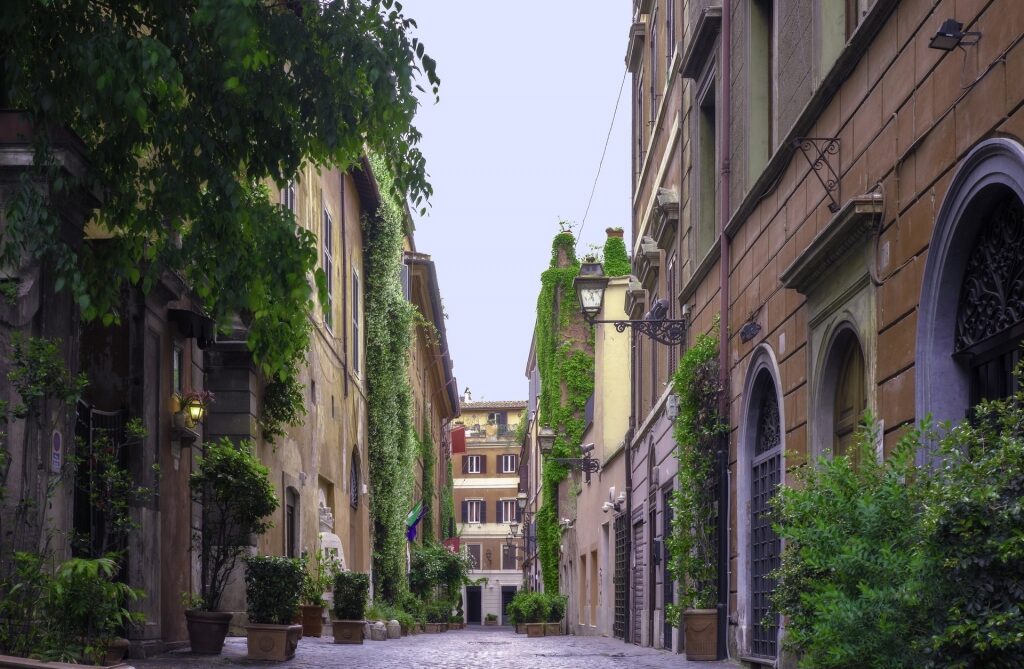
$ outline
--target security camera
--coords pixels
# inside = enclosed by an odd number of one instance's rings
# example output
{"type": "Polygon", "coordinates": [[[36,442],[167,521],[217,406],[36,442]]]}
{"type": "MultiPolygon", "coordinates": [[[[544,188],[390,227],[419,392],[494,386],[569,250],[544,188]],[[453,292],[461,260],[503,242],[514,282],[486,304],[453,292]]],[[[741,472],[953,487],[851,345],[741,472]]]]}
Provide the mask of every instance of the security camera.
{"type": "Polygon", "coordinates": [[[615,505],[611,502],[604,502],[602,506],[602,510],[605,514],[606,513],[610,510],[614,509],[615,505]]]}
{"type": "Polygon", "coordinates": [[[593,444],[592,442],[582,446],[581,449],[582,453],[587,454],[593,451],[595,447],[594,442],[593,444]]]}
{"type": "Polygon", "coordinates": [[[616,501],[620,504],[625,502],[626,500],[626,496],[624,492],[620,493],[616,501]]]}

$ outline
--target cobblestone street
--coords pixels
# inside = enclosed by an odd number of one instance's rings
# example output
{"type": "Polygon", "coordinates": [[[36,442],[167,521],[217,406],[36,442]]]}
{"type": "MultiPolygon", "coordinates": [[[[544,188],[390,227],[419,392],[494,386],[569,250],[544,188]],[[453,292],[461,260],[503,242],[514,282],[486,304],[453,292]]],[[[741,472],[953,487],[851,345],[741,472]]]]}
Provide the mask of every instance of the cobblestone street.
{"type": "Polygon", "coordinates": [[[515,634],[506,628],[494,630],[463,630],[437,634],[426,634],[383,642],[366,641],[363,645],[334,645],[330,637],[305,638],[300,642],[295,659],[283,664],[250,662],[246,660],[246,639],[242,637],[228,638],[222,656],[196,656],[180,651],[145,660],[129,661],[137,669],[198,669],[208,667],[274,667],[278,669],[312,669],[340,667],[366,669],[456,668],[461,669],[604,669],[617,668],[642,669],[705,669],[733,667],[729,662],[687,662],[684,656],[625,644],[615,639],[573,636],[532,638],[515,634]]]}

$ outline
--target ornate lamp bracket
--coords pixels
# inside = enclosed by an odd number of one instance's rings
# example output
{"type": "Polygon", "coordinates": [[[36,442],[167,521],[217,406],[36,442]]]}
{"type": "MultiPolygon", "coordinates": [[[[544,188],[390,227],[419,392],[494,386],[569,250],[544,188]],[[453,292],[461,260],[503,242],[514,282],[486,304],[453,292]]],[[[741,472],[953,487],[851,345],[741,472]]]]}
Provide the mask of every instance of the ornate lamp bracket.
{"type": "Polygon", "coordinates": [[[587,320],[592,324],[612,324],[617,331],[621,333],[630,328],[660,343],[667,345],[677,345],[685,341],[688,322],[684,319],[644,319],[642,320],[587,320]]]}
{"type": "Polygon", "coordinates": [[[588,456],[581,458],[548,458],[549,461],[568,466],[571,468],[584,472],[586,476],[586,482],[590,483],[591,473],[597,473],[600,469],[600,460],[588,456]]]}
{"type": "Polygon", "coordinates": [[[825,190],[830,200],[828,207],[831,212],[835,213],[839,211],[840,205],[835,195],[838,191],[840,179],[838,171],[838,164],[840,145],[840,139],[835,137],[830,138],[810,137],[798,137],[793,140],[793,147],[800,149],[805,158],[825,190]],[[834,167],[831,160],[834,156],[837,163],[834,167]]]}

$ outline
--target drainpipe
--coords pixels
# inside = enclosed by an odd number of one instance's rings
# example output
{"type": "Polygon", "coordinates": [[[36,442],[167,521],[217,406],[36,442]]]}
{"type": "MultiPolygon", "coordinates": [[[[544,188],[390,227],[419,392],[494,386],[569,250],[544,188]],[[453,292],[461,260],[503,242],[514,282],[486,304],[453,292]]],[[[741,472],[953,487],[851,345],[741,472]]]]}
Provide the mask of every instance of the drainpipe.
{"type": "MultiPolygon", "coordinates": [[[[729,284],[730,249],[729,239],[725,231],[730,217],[730,150],[731,96],[731,0],[723,0],[722,15],[722,110],[720,168],[721,172],[720,241],[720,346],[719,377],[721,389],[720,408],[722,416],[728,416],[729,402],[729,284]]],[[[727,655],[729,564],[728,522],[729,494],[728,482],[729,448],[729,435],[721,437],[718,455],[718,484],[717,553],[718,593],[717,612],[718,616],[717,659],[725,659],[727,655]]]]}
{"type": "MultiPolygon", "coordinates": [[[[635,432],[636,414],[636,398],[635,385],[637,376],[636,361],[636,334],[631,331],[630,351],[631,355],[631,371],[632,377],[630,399],[631,410],[628,429],[625,438],[625,452],[624,456],[626,504],[625,508],[626,522],[625,552],[630,563],[632,563],[632,526],[631,522],[632,512],[632,443],[635,432]]],[[[623,637],[624,642],[631,642],[631,618],[633,593],[632,586],[633,579],[631,569],[627,569],[624,575],[627,580],[625,591],[626,595],[623,637]]]]}

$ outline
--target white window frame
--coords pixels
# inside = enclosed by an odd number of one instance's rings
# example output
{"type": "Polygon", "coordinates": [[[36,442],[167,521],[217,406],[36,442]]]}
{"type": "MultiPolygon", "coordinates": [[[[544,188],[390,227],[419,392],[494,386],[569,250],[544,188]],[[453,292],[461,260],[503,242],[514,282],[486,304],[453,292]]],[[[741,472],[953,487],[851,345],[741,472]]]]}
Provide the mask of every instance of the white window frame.
{"type": "Polygon", "coordinates": [[[466,544],[467,548],[467,553],[471,562],[473,564],[472,569],[477,570],[481,569],[484,555],[483,548],[483,544],[476,543],[472,544],[466,544]],[[479,556],[479,560],[474,560],[473,554],[471,549],[474,545],[478,548],[479,556]]]}
{"type": "Polygon", "coordinates": [[[294,213],[296,210],[296,192],[294,180],[290,180],[285,187],[281,189],[281,203],[285,208],[294,213]]]}
{"type": "Polygon", "coordinates": [[[517,456],[514,454],[501,454],[501,473],[509,474],[510,473],[517,473],[517,456]],[[506,464],[507,462],[511,462],[512,465],[510,469],[506,464]]]}
{"type": "Polygon", "coordinates": [[[478,474],[482,473],[482,456],[478,455],[469,455],[467,458],[467,468],[466,470],[468,474],[478,474]]]}
{"type": "Polygon", "coordinates": [[[501,516],[505,524],[509,524],[513,522],[519,522],[516,520],[518,513],[517,500],[513,499],[501,499],[501,516]],[[509,512],[511,509],[511,515],[509,512]]]}
{"type": "Polygon", "coordinates": [[[361,372],[361,344],[360,337],[361,333],[360,322],[360,313],[361,285],[359,273],[353,268],[352,277],[352,359],[351,366],[353,371],[357,374],[361,372]]]}
{"type": "Polygon", "coordinates": [[[484,501],[477,499],[475,500],[466,500],[467,506],[467,523],[474,524],[481,524],[484,501]]]}

